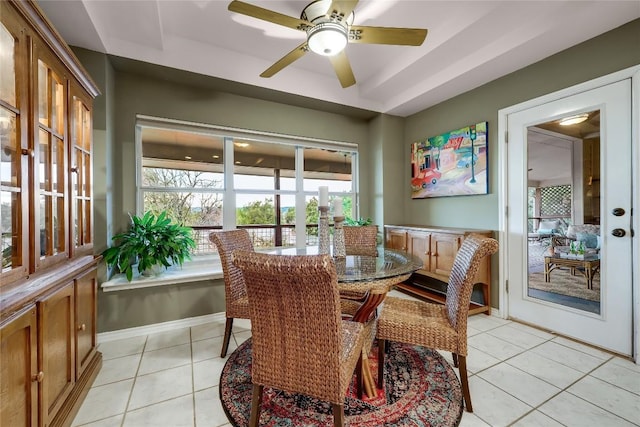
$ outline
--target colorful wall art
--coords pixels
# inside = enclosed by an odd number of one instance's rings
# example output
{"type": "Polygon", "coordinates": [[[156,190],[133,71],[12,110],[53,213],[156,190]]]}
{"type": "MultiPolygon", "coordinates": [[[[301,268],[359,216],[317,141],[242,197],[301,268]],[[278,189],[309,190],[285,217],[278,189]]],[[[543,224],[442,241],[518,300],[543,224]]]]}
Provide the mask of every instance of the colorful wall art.
{"type": "Polygon", "coordinates": [[[487,122],[481,122],[476,124],[465,127],[419,141],[412,144],[411,157],[411,179],[412,199],[453,196],[488,194],[488,165],[487,122]]]}

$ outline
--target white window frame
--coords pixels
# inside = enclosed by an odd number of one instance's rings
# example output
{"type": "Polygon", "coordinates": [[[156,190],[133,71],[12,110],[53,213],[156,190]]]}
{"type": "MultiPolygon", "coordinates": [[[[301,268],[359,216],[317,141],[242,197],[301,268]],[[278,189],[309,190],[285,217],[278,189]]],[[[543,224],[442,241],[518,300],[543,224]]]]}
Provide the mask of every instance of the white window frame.
{"type": "Polygon", "coordinates": [[[359,164],[358,145],[354,143],[255,131],[235,128],[141,115],[137,115],[135,134],[136,172],[136,211],[138,215],[142,214],[143,204],[143,195],[145,188],[142,184],[142,128],[146,127],[202,133],[217,137],[223,138],[223,172],[224,178],[223,189],[207,191],[223,193],[223,229],[227,230],[236,228],[236,194],[248,193],[253,194],[265,193],[271,195],[279,194],[284,195],[294,195],[296,208],[296,246],[302,249],[305,245],[306,237],[306,197],[317,195],[316,191],[303,191],[304,175],[304,148],[316,148],[352,152],[351,171],[352,183],[350,192],[329,192],[330,195],[341,197],[347,196],[352,198],[352,211],[349,215],[354,218],[359,218],[359,164]],[[233,183],[234,167],[234,139],[253,140],[263,143],[270,143],[295,146],[295,169],[296,190],[254,190],[248,189],[236,190],[233,183]]]}

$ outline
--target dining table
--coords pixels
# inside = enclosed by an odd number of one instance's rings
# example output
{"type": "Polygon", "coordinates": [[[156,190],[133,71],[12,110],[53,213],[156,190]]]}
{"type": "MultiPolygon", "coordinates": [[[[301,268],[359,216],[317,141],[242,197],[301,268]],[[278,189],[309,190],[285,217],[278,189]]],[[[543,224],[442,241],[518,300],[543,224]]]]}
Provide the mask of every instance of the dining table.
{"type": "MultiPolygon", "coordinates": [[[[374,321],[377,307],[382,303],[387,293],[397,284],[408,280],[412,273],[424,266],[421,259],[407,252],[379,247],[375,253],[365,254],[349,254],[345,256],[333,257],[336,268],[338,287],[341,297],[359,302],[359,309],[352,315],[351,320],[363,323],[374,321]]],[[[364,354],[362,366],[364,390],[369,397],[373,398],[376,393],[376,383],[372,375],[368,360],[370,348],[363,349],[364,354]]],[[[309,246],[303,248],[283,247],[271,248],[265,252],[280,255],[318,255],[318,246],[309,246]]]]}

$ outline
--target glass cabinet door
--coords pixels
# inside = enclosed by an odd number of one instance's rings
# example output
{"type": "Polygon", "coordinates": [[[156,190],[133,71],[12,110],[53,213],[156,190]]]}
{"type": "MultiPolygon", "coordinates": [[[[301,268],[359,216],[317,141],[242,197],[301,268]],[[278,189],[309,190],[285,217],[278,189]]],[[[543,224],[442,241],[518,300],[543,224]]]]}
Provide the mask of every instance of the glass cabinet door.
{"type": "Polygon", "coordinates": [[[35,64],[37,68],[37,133],[35,141],[35,161],[36,167],[34,171],[37,195],[34,199],[35,231],[31,234],[35,239],[34,245],[36,262],[36,267],[49,264],[56,258],[67,257],[67,222],[66,161],[67,157],[66,138],[66,88],[64,76],[59,67],[50,65],[55,64],[54,59],[40,56],[35,64]]]}
{"type": "Polygon", "coordinates": [[[71,198],[72,256],[92,249],[92,173],[91,143],[92,139],[92,120],[91,103],[79,90],[72,86],[71,91],[70,137],[71,154],[70,163],[71,198]]]}
{"type": "Polygon", "coordinates": [[[28,180],[22,170],[28,168],[28,156],[29,152],[24,144],[27,118],[24,88],[26,82],[23,68],[23,60],[26,49],[24,36],[22,35],[17,17],[5,14],[16,14],[10,10],[3,11],[3,21],[0,25],[0,52],[2,56],[0,63],[0,226],[1,237],[0,245],[2,264],[0,276],[3,283],[15,277],[26,276],[28,267],[28,223],[22,219],[27,209],[28,195],[27,190],[28,180]]]}

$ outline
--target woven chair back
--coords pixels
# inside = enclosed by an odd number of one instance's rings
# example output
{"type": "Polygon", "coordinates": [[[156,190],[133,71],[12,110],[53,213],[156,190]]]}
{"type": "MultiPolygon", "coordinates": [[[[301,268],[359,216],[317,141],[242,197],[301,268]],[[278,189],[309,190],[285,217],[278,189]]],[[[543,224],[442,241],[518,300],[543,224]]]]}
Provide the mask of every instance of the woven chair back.
{"type": "Polygon", "coordinates": [[[335,403],[343,403],[345,390],[340,387],[340,356],[343,344],[339,295],[335,267],[329,255],[298,256],[275,255],[237,251],[234,254],[234,264],[242,270],[245,277],[249,300],[252,334],[252,379],[254,383],[292,392],[300,393],[335,403]]]}
{"type": "MultiPolygon", "coordinates": [[[[466,330],[466,325],[468,314],[471,295],[473,290],[474,280],[483,258],[494,253],[498,250],[498,243],[495,239],[486,237],[476,234],[471,234],[465,238],[456,255],[449,279],[446,300],[447,315],[450,323],[457,331],[466,330]]],[[[464,338],[466,342],[466,333],[464,338]]]]}
{"type": "MultiPolygon", "coordinates": [[[[247,230],[243,229],[231,230],[210,233],[210,239],[217,247],[219,253],[222,266],[225,286],[225,294],[227,311],[232,309],[232,302],[247,296],[244,278],[240,269],[234,265],[232,255],[233,251],[238,250],[253,251],[254,249],[251,238],[247,230]]],[[[238,317],[231,313],[227,313],[227,317],[238,317]]]]}
{"type": "Polygon", "coordinates": [[[365,226],[343,226],[346,254],[349,255],[377,255],[377,238],[378,230],[377,225],[369,225],[365,226]]]}

